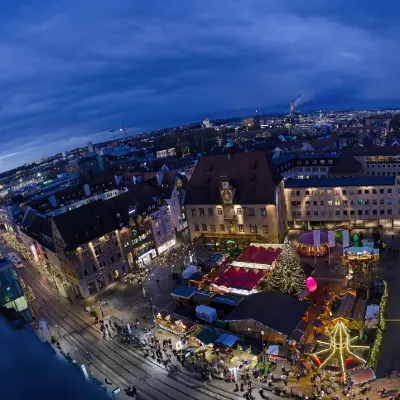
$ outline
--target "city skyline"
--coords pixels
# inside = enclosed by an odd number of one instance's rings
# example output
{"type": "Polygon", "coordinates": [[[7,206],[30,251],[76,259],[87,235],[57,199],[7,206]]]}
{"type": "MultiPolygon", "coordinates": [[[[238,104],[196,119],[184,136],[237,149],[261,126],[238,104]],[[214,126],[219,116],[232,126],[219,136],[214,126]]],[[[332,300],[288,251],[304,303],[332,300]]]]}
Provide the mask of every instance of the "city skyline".
{"type": "Polygon", "coordinates": [[[372,1],[362,2],[362,12],[353,4],[342,2],[310,2],[302,6],[293,1],[249,2],[246,6],[223,2],[194,5],[175,2],[133,5],[126,1],[119,2],[118,8],[105,1],[93,2],[62,1],[55,4],[46,2],[34,7],[21,3],[3,8],[1,29],[5,44],[0,47],[2,73],[0,79],[2,88],[0,113],[1,129],[0,171],[5,171],[43,157],[83,145],[88,141],[99,142],[112,138],[109,129],[153,118],[152,126],[138,126],[138,131],[199,121],[206,117],[222,117],[240,108],[250,108],[260,103],[264,112],[284,112],[289,100],[307,92],[310,107],[327,109],[395,107],[399,104],[397,71],[398,31],[395,19],[397,4],[391,2],[391,12],[389,16],[372,1]]]}

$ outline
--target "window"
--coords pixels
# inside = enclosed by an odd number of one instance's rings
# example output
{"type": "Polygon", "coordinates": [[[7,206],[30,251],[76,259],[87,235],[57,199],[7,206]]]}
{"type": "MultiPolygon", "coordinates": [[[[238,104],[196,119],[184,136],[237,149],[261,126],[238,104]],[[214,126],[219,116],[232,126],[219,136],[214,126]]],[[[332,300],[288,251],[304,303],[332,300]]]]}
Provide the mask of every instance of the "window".
{"type": "Polygon", "coordinates": [[[358,215],[362,215],[362,210],[358,210],[358,215]]]}
{"type": "Polygon", "coordinates": [[[380,204],[383,205],[384,203],[384,199],[380,199],[380,204]]]}
{"type": "Polygon", "coordinates": [[[335,200],[335,206],[340,206],[341,203],[340,200],[335,200]]]}
{"type": "Polygon", "coordinates": [[[205,214],[204,208],[199,208],[199,214],[200,216],[204,216],[205,214]]]}
{"type": "Polygon", "coordinates": [[[211,232],[216,232],[216,225],[213,225],[212,223],[211,228],[211,232]]]}
{"type": "Polygon", "coordinates": [[[306,201],[305,204],[306,207],[309,207],[310,205],[310,201],[306,201]]]}
{"type": "Polygon", "coordinates": [[[369,210],[366,210],[364,211],[365,215],[369,215],[369,210]]]}
{"type": "Polygon", "coordinates": [[[195,224],[194,225],[194,229],[195,231],[199,231],[200,229],[199,228],[199,224],[197,223],[195,224]]]}
{"type": "Polygon", "coordinates": [[[336,210],[338,211],[335,211],[335,215],[338,216],[340,215],[340,210],[336,210]]]}
{"type": "Polygon", "coordinates": [[[380,189],[380,194],[384,194],[384,189],[380,189]]]}
{"type": "Polygon", "coordinates": [[[362,194],[362,190],[360,188],[358,191],[358,194],[362,194]]]}
{"type": "Polygon", "coordinates": [[[237,215],[242,215],[242,208],[237,208],[236,211],[237,215]]]}
{"type": "Polygon", "coordinates": [[[209,216],[213,216],[214,215],[213,212],[213,208],[208,208],[208,214],[209,216]]]}
{"type": "Polygon", "coordinates": [[[343,202],[343,206],[348,206],[348,201],[347,200],[343,200],[342,204],[343,202]]]}
{"type": "Polygon", "coordinates": [[[354,200],[350,200],[350,205],[353,206],[354,206],[354,200]]]}
{"type": "Polygon", "coordinates": [[[354,191],[352,190],[350,190],[349,193],[349,195],[354,195],[354,191]]]}
{"type": "Polygon", "coordinates": [[[328,206],[332,206],[333,205],[333,201],[332,200],[328,200],[327,204],[328,202],[328,206]]]}
{"type": "Polygon", "coordinates": [[[267,225],[263,225],[263,233],[266,234],[268,233],[268,226],[267,225]]]}
{"type": "Polygon", "coordinates": [[[354,210],[350,210],[350,215],[354,215],[355,213],[355,211],[354,210]]]}
{"type": "Polygon", "coordinates": [[[343,215],[347,216],[348,215],[348,211],[346,210],[344,210],[343,213],[343,215]]]}
{"type": "Polygon", "coordinates": [[[383,215],[384,214],[384,210],[380,210],[380,215],[383,215]]]}
{"type": "Polygon", "coordinates": [[[220,231],[223,232],[225,231],[225,225],[224,224],[220,224],[220,231]]]}
{"type": "Polygon", "coordinates": [[[320,195],[324,195],[325,193],[324,189],[323,191],[322,189],[320,192],[320,195]]]}
{"type": "Polygon", "coordinates": [[[387,189],[388,194],[389,193],[392,193],[392,189],[387,189]]]}
{"type": "MultiPolygon", "coordinates": [[[[320,201],[320,205],[323,206],[324,206],[324,201],[320,201]]],[[[316,203],[313,205],[317,205],[317,202],[313,202],[316,203]]]]}
{"type": "Polygon", "coordinates": [[[333,164],[333,160],[328,160],[328,164],[333,164]]]}
{"type": "Polygon", "coordinates": [[[369,190],[365,190],[364,192],[365,194],[369,194],[369,190]]]}
{"type": "Polygon", "coordinates": [[[363,202],[360,198],[358,201],[358,205],[361,206],[362,206],[363,202]]]}
{"type": "Polygon", "coordinates": [[[243,224],[239,224],[238,226],[239,228],[239,232],[244,232],[244,225],[243,224]]]}
{"type": "Polygon", "coordinates": [[[373,189],[372,192],[373,194],[377,194],[377,190],[375,189],[373,189]]]}
{"type": "Polygon", "coordinates": [[[254,208],[248,208],[248,216],[255,216],[255,212],[254,208]]]}
{"type": "Polygon", "coordinates": [[[390,198],[388,201],[387,199],[387,204],[390,205],[392,205],[392,201],[390,198]]]}
{"type": "Polygon", "coordinates": [[[309,196],[310,195],[310,191],[306,190],[305,193],[306,196],[309,196]]]}
{"type": "Polygon", "coordinates": [[[262,216],[266,216],[266,209],[264,208],[260,208],[261,217],[262,216]]]}
{"type": "Polygon", "coordinates": [[[388,214],[392,214],[392,209],[388,209],[387,212],[388,214]]]}
{"type": "Polygon", "coordinates": [[[332,195],[332,190],[327,190],[327,195],[332,195]]]}
{"type": "Polygon", "coordinates": [[[321,165],[322,164],[325,164],[325,160],[320,160],[321,165]]]}
{"type": "Polygon", "coordinates": [[[191,210],[192,216],[196,216],[196,209],[192,208],[191,210]]]}
{"type": "Polygon", "coordinates": [[[333,212],[332,211],[328,211],[328,215],[331,216],[333,216],[333,212]]]}
{"type": "Polygon", "coordinates": [[[346,190],[342,190],[342,195],[346,195],[347,193],[347,191],[346,190]]]}
{"type": "Polygon", "coordinates": [[[340,191],[339,190],[335,190],[335,195],[338,196],[340,195],[340,191]]]}
{"type": "Polygon", "coordinates": [[[373,199],[373,204],[376,205],[377,203],[377,199],[373,199]]]}
{"type": "Polygon", "coordinates": [[[296,191],[291,191],[291,197],[296,197],[296,191]]]}
{"type": "Polygon", "coordinates": [[[207,231],[207,225],[206,224],[202,224],[202,229],[203,231],[207,231]]]}
{"type": "Polygon", "coordinates": [[[257,233],[257,225],[249,225],[250,231],[250,233],[257,233]]]}
{"type": "Polygon", "coordinates": [[[156,233],[158,237],[161,236],[161,231],[159,230],[157,230],[156,233]]]}
{"type": "Polygon", "coordinates": [[[309,216],[311,215],[311,211],[306,211],[306,215],[309,216]]]}
{"type": "Polygon", "coordinates": [[[217,208],[217,214],[219,215],[223,215],[223,211],[222,208],[217,208]]]}
{"type": "Polygon", "coordinates": [[[318,216],[318,211],[314,211],[314,216],[318,216]]]}
{"type": "Polygon", "coordinates": [[[373,215],[377,215],[377,211],[375,208],[373,211],[373,215]]]}
{"type": "Polygon", "coordinates": [[[291,204],[293,206],[297,206],[297,202],[296,201],[292,201],[291,204]]]}

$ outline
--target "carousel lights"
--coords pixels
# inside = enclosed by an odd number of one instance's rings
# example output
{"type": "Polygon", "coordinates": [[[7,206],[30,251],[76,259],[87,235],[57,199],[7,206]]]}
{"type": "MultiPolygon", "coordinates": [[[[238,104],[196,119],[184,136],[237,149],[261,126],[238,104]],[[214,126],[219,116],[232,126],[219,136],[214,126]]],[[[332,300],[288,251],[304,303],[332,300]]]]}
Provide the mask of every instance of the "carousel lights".
{"type": "Polygon", "coordinates": [[[348,330],[342,321],[339,320],[329,334],[330,341],[329,343],[320,341],[317,342],[329,346],[329,348],[322,350],[312,354],[312,357],[325,352],[330,351],[329,355],[319,366],[320,369],[330,361],[335,356],[339,358],[340,363],[343,374],[345,374],[346,370],[345,365],[345,355],[350,355],[355,358],[357,358],[360,362],[364,363],[367,361],[359,357],[350,349],[354,348],[363,349],[369,348],[369,346],[352,346],[351,341],[355,338],[351,339],[350,338],[348,330]]]}

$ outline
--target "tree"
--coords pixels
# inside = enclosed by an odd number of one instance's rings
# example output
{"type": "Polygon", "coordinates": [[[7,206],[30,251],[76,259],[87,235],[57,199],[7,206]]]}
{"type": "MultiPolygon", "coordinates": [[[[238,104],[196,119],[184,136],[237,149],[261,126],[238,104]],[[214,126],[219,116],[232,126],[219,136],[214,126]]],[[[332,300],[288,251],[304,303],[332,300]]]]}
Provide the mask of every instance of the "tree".
{"type": "Polygon", "coordinates": [[[305,290],[305,275],[300,265],[300,260],[293,250],[289,240],[286,236],[283,246],[282,252],[276,268],[273,272],[271,277],[270,284],[273,289],[282,291],[295,296],[305,290]]]}

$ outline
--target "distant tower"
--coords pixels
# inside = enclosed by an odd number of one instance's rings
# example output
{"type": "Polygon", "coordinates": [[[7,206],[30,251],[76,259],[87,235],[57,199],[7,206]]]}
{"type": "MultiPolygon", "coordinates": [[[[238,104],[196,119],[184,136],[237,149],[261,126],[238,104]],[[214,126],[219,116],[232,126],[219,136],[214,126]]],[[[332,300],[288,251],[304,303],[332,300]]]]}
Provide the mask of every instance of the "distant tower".
{"type": "Polygon", "coordinates": [[[294,114],[295,108],[294,103],[292,102],[289,103],[290,108],[290,112],[289,112],[291,115],[294,114]]]}
{"type": "Polygon", "coordinates": [[[203,126],[204,128],[208,128],[212,127],[212,125],[208,119],[209,118],[205,118],[203,121],[203,126]]]}
{"type": "Polygon", "coordinates": [[[89,154],[91,154],[95,153],[95,150],[92,142],[88,142],[88,150],[89,154]]]}

